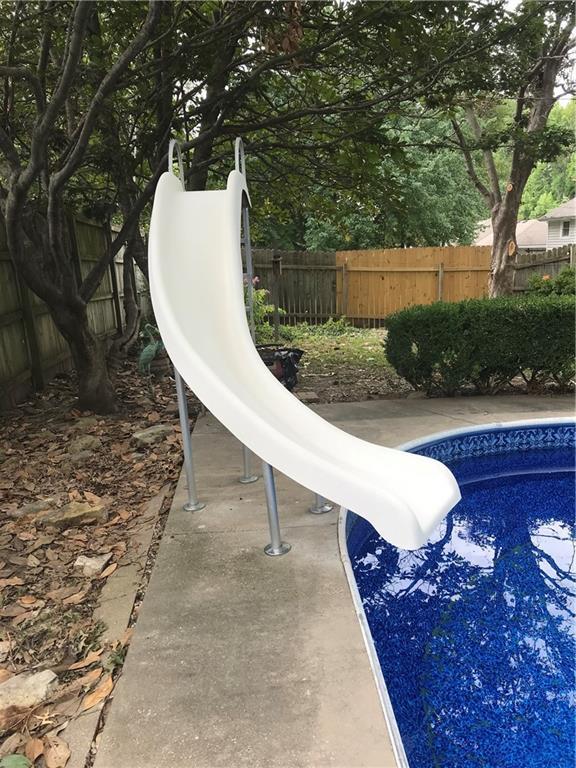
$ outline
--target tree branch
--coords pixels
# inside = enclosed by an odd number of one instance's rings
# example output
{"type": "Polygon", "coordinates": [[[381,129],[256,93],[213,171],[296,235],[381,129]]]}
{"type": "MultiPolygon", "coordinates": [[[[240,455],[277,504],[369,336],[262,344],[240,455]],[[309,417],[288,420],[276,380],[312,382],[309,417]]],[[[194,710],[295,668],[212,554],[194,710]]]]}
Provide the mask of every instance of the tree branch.
{"type": "Polygon", "coordinates": [[[101,82],[90,104],[82,122],[82,127],[74,147],[68,156],[65,164],[57,173],[53,174],[50,183],[50,194],[57,193],[80,165],[94,127],[95,122],[102,108],[104,102],[115,86],[122,74],[141,51],[150,37],[159,15],[160,6],[157,0],[149,0],[149,7],[146,19],[140,30],[131,43],[123,52],[101,82]]]}
{"type": "MultiPolygon", "coordinates": [[[[492,199],[492,207],[502,201],[500,185],[492,151],[489,149],[484,149],[482,152],[486,169],[490,184],[492,199]]],[[[480,143],[483,137],[482,129],[472,106],[470,104],[465,107],[465,113],[469,124],[477,141],[480,143]]]]}
{"type": "Polygon", "coordinates": [[[10,166],[11,171],[16,174],[20,171],[21,167],[19,156],[10,138],[4,129],[0,126],[0,148],[10,166]]]}
{"type": "Polygon", "coordinates": [[[47,137],[67,97],[75,77],[83,46],[85,29],[89,15],[92,9],[93,0],[80,0],[75,4],[71,24],[70,41],[60,77],[52,97],[36,125],[32,135],[30,158],[27,168],[20,176],[17,183],[17,187],[14,191],[17,198],[22,199],[36,177],[45,155],[47,137]]]}
{"type": "Polygon", "coordinates": [[[464,157],[469,177],[474,185],[487,202],[490,207],[494,207],[491,192],[483,183],[477,174],[471,153],[461,129],[456,120],[452,119],[451,123],[459,145],[464,157]]]}

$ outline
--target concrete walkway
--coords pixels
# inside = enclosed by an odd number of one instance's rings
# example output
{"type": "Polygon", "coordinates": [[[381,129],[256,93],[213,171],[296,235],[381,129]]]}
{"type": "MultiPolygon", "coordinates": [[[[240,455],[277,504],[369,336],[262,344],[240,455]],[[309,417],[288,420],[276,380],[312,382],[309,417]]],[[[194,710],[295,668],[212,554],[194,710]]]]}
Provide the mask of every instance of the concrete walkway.
{"type": "MultiPolygon", "coordinates": [[[[363,641],[339,555],[336,533],[337,512],[316,516],[307,513],[312,494],[281,475],[277,481],[283,536],[294,548],[285,557],[269,558],[261,551],[268,539],[262,480],[246,487],[237,483],[242,459],[239,445],[212,416],[199,419],[194,434],[198,484],[206,509],[192,514],[183,512],[184,487],[181,479],[127,659],[100,742],[94,768],[327,768],[394,768],[395,763],[363,641]]],[[[360,437],[391,446],[437,431],[497,421],[570,415],[574,410],[572,397],[516,397],[393,400],[323,405],[315,409],[326,418],[360,437]]]]}

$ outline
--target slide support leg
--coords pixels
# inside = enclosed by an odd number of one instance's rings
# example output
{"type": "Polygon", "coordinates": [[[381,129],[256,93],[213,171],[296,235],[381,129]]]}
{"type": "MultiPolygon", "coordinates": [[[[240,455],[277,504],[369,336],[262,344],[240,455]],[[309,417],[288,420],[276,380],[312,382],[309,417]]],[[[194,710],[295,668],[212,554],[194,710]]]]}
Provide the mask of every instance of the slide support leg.
{"type": "Polygon", "coordinates": [[[187,485],[188,500],[182,508],[186,511],[197,511],[203,509],[206,505],[198,500],[194,471],[188,408],[184,384],[183,380],[178,371],[174,368],[180,424],[182,437],[183,447],[184,463],[187,485]]]}
{"type": "Polygon", "coordinates": [[[251,472],[251,454],[248,448],[244,444],[242,448],[243,456],[243,474],[238,481],[243,484],[249,484],[254,482],[258,480],[258,475],[251,472]]]}
{"type": "Polygon", "coordinates": [[[264,552],[270,556],[277,556],[285,554],[291,549],[290,544],[281,541],[281,537],[277,505],[275,481],[272,466],[263,462],[262,466],[262,470],[265,487],[266,499],[271,542],[264,548],[264,552]]]}
{"type": "Polygon", "coordinates": [[[333,505],[328,502],[324,497],[318,494],[314,494],[314,500],[313,505],[309,508],[309,512],[313,514],[323,514],[332,511],[333,505]]]}

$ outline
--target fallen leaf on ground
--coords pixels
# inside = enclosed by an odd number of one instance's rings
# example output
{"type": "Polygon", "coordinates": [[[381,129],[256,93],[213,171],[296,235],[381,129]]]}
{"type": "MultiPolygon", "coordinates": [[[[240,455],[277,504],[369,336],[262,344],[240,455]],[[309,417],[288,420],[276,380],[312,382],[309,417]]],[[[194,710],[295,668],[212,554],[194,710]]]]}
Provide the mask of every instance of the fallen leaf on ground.
{"type": "Polygon", "coordinates": [[[118,565],[117,563],[112,563],[106,568],[102,572],[98,577],[100,579],[104,579],[111,575],[117,569],[118,565]]]}
{"type": "Polygon", "coordinates": [[[3,758],[7,755],[9,755],[19,748],[25,741],[25,737],[21,733],[17,732],[6,738],[0,747],[0,758],[3,758]]]}
{"type": "Polygon", "coordinates": [[[89,491],[84,491],[84,497],[88,502],[92,504],[96,504],[101,503],[102,499],[100,497],[93,493],[89,491]]]}
{"type": "Polygon", "coordinates": [[[46,597],[52,600],[58,601],[68,597],[77,592],[77,586],[73,586],[69,587],[64,587],[56,589],[46,593],[46,597]]]}
{"type": "Polygon", "coordinates": [[[7,680],[13,676],[13,673],[9,670],[4,668],[0,668],[0,683],[1,683],[7,680]]]}
{"type": "Polygon", "coordinates": [[[36,539],[37,535],[38,534],[30,532],[24,531],[17,533],[17,538],[21,540],[22,541],[31,541],[35,539],[36,539]]]}
{"type": "Polygon", "coordinates": [[[80,687],[90,686],[98,680],[99,680],[103,672],[102,667],[97,667],[84,675],[75,682],[79,684],[79,688],[80,687]]]}
{"type": "MultiPolygon", "coordinates": [[[[52,710],[55,715],[60,715],[71,719],[78,711],[80,702],[75,691],[70,688],[67,693],[73,695],[63,699],[54,705],[52,710]]],[[[63,724],[55,730],[62,730],[67,724],[63,724]]],[[[79,690],[77,686],[76,691],[79,690]]]]}
{"type": "Polygon", "coordinates": [[[46,768],[64,768],[70,757],[70,750],[67,743],[57,736],[49,736],[44,739],[44,757],[46,768]]]}
{"type": "Polygon", "coordinates": [[[0,589],[9,586],[19,586],[24,585],[24,581],[18,577],[12,577],[10,578],[0,579],[0,589]]]}
{"type": "Polygon", "coordinates": [[[23,613],[13,618],[12,623],[11,621],[12,626],[18,626],[22,623],[29,619],[34,618],[38,614],[38,610],[30,610],[23,613]]]}
{"type": "Polygon", "coordinates": [[[120,640],[120,645],[123,647],[127,646],[131,641],[133,633],[133,627],[130,627],[125,630],[120,640]]]}
{"type": "Polygon", "coordinates": [[[113,688],[113,683],[112,678],[109,674],[92,692],[86,695],[81,704],[81,711],[84,711],[93,707],[102,702],[111,692],[113,688]]]}
{"type": "Polygon", "coordinates": [[[75,670],[84,668],[91,665],[99,659],[103,652],[103,648],[96,650],[92,651],[82,660],[74,663],[67,668],[70,670],[75,670]]]}
{"type": "Polygon", "coordinates": [[[43,754],[44,750],[44,745],[42,740],[38,738],[30,738],[27,742],[25,748],[25,755],[33,764],[39,756],[43,754]]]}
{"type": "Polygon", "coordinates": [[[82,592],[77,592],[71,595],[63,600],[63,605],[76,605],[81,603],[87,595],[87,591],[80,591],[82,592]]]}
{"type": "Polygon", "coordinates": [[[38,600],[37,596],[31,595],[23,595],[16,600],[21,605],[26,607],[34,605],[38,600]]]}

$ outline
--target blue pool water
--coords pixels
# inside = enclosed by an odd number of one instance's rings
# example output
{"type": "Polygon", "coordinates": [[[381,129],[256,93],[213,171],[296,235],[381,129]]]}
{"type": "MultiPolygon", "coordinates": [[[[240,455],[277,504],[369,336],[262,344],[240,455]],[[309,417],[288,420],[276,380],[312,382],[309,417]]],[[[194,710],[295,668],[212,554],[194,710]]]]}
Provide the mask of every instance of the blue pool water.
{"type": "Polygon", "coordinates": [[[409,553],[383,541],[367,522],[350,513],[347,522],[348,552],[410,768],[573,768],[575,748],[574,730],[576,697],[574,678],[576,589],[574,523],[575,473],[574,445],[575,425],[564,424],[494,430],[439,440],[413,451],[438,458],[450,467],[461,485],[462,499],[423,548],[409,553]]]}

